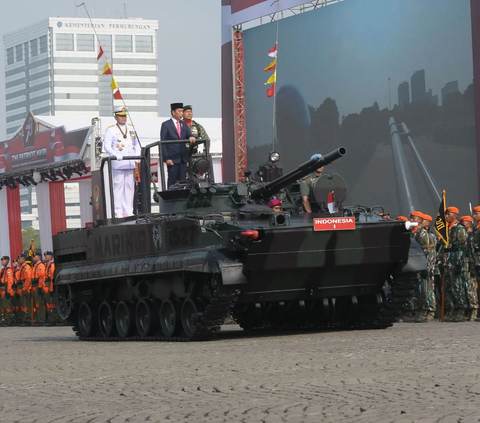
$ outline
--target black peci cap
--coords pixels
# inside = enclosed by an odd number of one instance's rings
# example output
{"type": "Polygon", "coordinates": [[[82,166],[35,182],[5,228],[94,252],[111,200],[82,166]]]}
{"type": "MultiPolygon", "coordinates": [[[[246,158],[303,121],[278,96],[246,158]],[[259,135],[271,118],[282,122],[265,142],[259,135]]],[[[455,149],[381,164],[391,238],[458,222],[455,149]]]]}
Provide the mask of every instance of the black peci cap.
{"type": "Polygon", "coordinates": [[[183,103],[171,103],[171,109],[172,111],[180,108],[183,108],[183,103]]]}
{"type": "Polygon", "coordinates": [[[10,257],[8,256],[2,256],[0,260],[10,260],[10,257]]]}

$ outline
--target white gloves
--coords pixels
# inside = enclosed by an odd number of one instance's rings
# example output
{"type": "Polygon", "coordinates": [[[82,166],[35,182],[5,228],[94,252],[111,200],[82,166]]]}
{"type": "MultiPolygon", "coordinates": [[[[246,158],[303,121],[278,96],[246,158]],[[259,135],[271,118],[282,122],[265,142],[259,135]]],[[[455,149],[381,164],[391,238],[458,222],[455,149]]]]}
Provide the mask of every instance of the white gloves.
{"type": "Polygon", "coordinates": [[[123,160],[123,156],[122,155],[118,155],[117,153],[116,157],[117,161],[122,161],[123,160]]]}

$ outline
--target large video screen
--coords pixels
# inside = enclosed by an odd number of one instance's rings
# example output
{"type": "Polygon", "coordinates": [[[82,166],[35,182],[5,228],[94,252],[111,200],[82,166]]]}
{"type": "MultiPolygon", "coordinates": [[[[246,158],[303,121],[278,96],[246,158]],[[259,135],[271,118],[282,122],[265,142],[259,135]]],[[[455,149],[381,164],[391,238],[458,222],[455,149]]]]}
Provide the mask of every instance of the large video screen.
{"type": "Polygon", "coordinates": [[[390,215],[408,214],[412,201],[416,209],[435,216],[439,206],[438,191],[446,190],[447,204],[458,206],[461,214],[469,214],[469,203],[478,204],[471,22],[470,0],[348,0],[284,19],[279,21],[276,96],[267,98],[265,83],[272,73],[262,70],[272,61],[267,52],[275,45],[277,30],[276,22],[245,30],[244,35],[248,168],[253,170],[266,161],[269,151],[279,151],[285,174],[307,160],[315,153],[327,153],[341,146],[347,147],[348,155],[328,166],[344,178],[348,187],[346,205],[383,206],[390,215]]]}

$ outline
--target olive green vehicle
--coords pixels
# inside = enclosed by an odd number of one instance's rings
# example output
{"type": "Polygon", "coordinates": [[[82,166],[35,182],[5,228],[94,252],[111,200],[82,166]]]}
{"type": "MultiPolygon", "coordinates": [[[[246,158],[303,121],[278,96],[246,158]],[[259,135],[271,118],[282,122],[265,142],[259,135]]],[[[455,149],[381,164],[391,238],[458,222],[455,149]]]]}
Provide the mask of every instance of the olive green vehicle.
{"type": "MultiPolygon", "coordinates": [[[[215,336],[229,315],[245,330],[279,329],[305,329],[310,330],[384,328],[391,326],[398,316],[416,279],[417,272],[426,270],[425,258],[418,244],[411,242],[407,224],[382,217],[375,208],[343,206],[341,176],[327,173],[317,191],[334,189],[338,193],[334,213],[326,211],[326,198],[312,199],[320,207],[313,213],[302,212],[297,180],[344,156],[347,152],[343,147],[322,157],[315,157],[285,175],[272,159],[254,177],[248,172],[243,183],[215,183],[210,170],[208,148],[206,143],[206,154],[191,153],[188,179],[158,193],[161,214],[148,213],[150,198],[145,188],[140,196],[147,199],[136,216],[122,219],[105,219],[108,199],[93,198],[94,211],[99,218],[92,227],[64,232],[54,236],[58,306],[60,316],[71,324],[81,340],[152,340],[173,341],[208,340],[215,336]],[[274,213],[266,204],[273,196],[283,199],[283,211],[274,213]],[[266,182],[274,174],[278,179],[266,182]]],[[[105,192],[102,177],[93,174],[94,193],[105,192]]]]}

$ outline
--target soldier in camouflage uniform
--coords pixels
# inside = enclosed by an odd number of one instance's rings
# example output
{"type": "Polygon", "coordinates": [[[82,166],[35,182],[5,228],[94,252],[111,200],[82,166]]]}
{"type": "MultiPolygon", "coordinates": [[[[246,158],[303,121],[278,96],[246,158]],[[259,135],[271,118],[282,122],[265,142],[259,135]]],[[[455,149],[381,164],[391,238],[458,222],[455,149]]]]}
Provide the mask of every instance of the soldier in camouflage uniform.
{"type": "MultiPolygon", "coordinates": [[[[474,223],[472,226],[473,231],[471,244],[473,249],[473,265],[475,273],[477,285],[477,298],[480,297],[480,250],[480,206],[478,206],[473,208],[473,215],[474,223]]],[[[477,311],[477,317],[476,321],[480,321],[477,311]]]]}
{"type": "Polygon", "coordinates": [[[459,220],[462,225],[466,228],[468,237],[467,242],[465,277],[467,294],[467,320],[474,321],[477,316],[478,307],[477,284],[474,260],[474,246],[472,225],[473,221],[472,216],[462,216],[459,220]]]}
{"type": "Polygon", "coordinates": [[[430,225],[432,221],[432,217],[430,215],[424,214],[423,217],[422,225],[426,230],[428,234],[430,243],[429,244],[428,252],[427,257],[428,277],[427,296],[427,304],[428,310],[427,317],[427,321],[433,321],[435,318],[436,305],[435,290],[435,275],[438,268],[436,265],[436,249],[437,239],[436,235],[429,230],[430,225]]]}
{"type": "Polygon", "coordinates": [[[467,298],[465,274],[466,270],[467,234],[465,227],[458,222],[457,217],[460,211],[455,207],[447,207],[445,217],[448,224],[449,236],[449,243],[446,247],[442,242],[439,251],[441,259],[441,269],[445,283],[445,321],[459,322],[464,320],[464,316],[467,305],[467,298]]]}
{"type": "MultiPolygon", "coordinates": [[[[406,303],[404,321],[412,321],[419,322],[426,321],[428,308],[427,303],[427,296],[428,276],[420,272],[417,275],[417,282],[414,291],[406,303]]],[[[419,224],[411,231],[411,238],[420,244],[426,256],[428,256],[429,251],[430,239],[425,228],[421,226],[423,219],[423,213],[414,210],[410,215],[410,221],[419,224]]]]}
{"type": "MultiPolygon", "coordinates": [[[[305,212],[311,213],[312,211],[311,204],[309,198],[313,193],[313,189],[318,178],[322,176],[324,168],[325,167],[321,167],[316,170],[302,179],[301,178],[300,185],[300,192],[302,200],[302,205],[305,212]]],[[[322,157],[322,154],[313,154],[310,159],[311,160],[317,157],[322,157]]]]}
{"type": "Polygon", "coordinates": [[[197,139],[203,139],[208,140],[208,147],[210,147],[210,139],[206,131],[202,125],[192,119],[193,115],[192,106],[187,104],[184,108],[183,119],[187,124],[190,128],[192,135],[197,139]]]}

